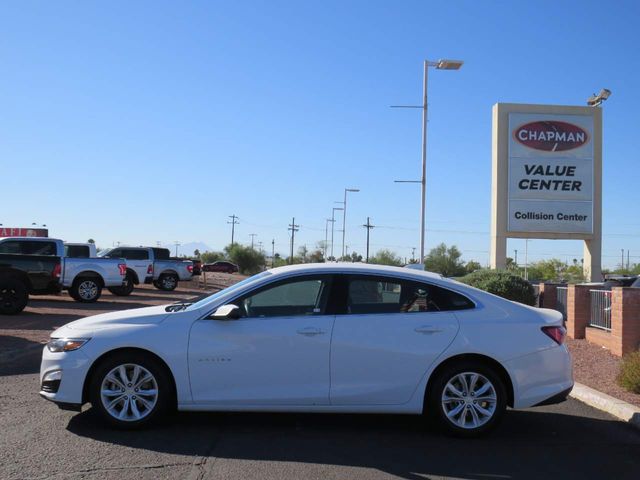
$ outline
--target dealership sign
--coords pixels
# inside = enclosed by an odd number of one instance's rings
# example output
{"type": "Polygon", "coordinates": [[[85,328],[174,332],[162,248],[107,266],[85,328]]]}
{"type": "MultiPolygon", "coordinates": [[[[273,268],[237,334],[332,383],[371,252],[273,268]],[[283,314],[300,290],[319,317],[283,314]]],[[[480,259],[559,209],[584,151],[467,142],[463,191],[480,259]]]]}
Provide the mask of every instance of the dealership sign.
{"type": "Polygon", "coordinates": [[[48,229],[44,228],[30,228],[10,227],[6,227],[0,226],[0,238],[7,237],[48,237],[48,229]]]}
{"type": "Polygon", "coordinates": [[[568,233],[593,234],[593,117],[580,115],[554,115],[527,113],[509,113],[508,175],[508,231],[514,233],[568,233]]]}

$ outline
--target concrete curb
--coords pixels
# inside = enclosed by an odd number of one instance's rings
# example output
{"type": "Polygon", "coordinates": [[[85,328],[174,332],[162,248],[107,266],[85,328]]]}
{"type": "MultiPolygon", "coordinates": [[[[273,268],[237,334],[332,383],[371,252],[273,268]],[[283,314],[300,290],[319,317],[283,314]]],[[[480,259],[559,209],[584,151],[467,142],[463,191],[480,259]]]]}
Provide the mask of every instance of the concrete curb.
{"type": "Polygon", "coordinates": [[[587,386],[576,382],[569,396],[599,410],[603,411],[627,423],[640,430],[640,408],[611,396],[598,391],[587,386]]]}

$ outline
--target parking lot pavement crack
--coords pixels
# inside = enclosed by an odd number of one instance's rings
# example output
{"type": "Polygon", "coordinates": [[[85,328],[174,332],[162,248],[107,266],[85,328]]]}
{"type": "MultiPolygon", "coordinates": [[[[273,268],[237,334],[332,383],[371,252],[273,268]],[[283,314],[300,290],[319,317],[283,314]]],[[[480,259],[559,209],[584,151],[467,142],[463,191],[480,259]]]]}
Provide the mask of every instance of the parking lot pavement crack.
{"type": "Polygon", "coordinates": [[[207,450],[204,455],[197,457],[192,464],[192,468],[185,480],[203,480],[212,472],[218,457],[212,457],[220,440],[216,438],[212,443],[207,450]]]}
{"type": "Polygon", "coordinates": [[[139,470],[148,470],[168,468],[190,465],[190,462],[177,462],[173,463],[155,464],[121,466],[119,467],[97,467],[78,470],[53,473],[49,473],[44,476],[34,477],[30,477],[26,480],[39,480],[61,478],[67,478],[77,476],[83,476],[92,473],[113,472],[139,470]]]}

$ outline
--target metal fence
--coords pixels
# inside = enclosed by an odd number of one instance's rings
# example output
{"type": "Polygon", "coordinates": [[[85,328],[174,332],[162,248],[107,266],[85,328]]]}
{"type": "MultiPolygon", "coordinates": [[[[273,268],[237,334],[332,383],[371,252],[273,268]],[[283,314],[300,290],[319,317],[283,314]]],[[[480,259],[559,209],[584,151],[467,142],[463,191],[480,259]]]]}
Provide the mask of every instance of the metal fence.
{"type": "Polygon", "coordinates": [[[557,287],[556,291],[557,293],[556,305],[556,309],[562,314],[565,321],[567,320],[567,307],[568,287],[557,287]]]}
{"type": "Polygon", "coordinates": [[[611,330],[611,291],[603,290],[590,290],[591,312],[589,326],[603,329],[609,331],[611,330]]]}

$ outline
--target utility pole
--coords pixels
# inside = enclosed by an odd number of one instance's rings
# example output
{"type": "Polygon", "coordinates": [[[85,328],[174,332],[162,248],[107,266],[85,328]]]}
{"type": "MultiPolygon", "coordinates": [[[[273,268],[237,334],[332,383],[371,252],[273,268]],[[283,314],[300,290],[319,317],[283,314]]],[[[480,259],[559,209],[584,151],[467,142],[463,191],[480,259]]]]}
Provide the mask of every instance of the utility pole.
{"type": "Polygon", "coordinates": [[[175,251],[175,256],[178,257],[178,248],[181,244],[177,241],[175,241],[174,244],[176,248],[175,251]]]}
{"type": "Polygon", "coordinates": [[[624,269],[624,249],[625,248],[621,249],[622,253],[621,264],[621,269],[624,269]]]}
{"type": "Polygon", "coordinates": [[[272,247],[272,263],[271,267],[274,268],[275,256],[275,239],[272,239],[272,243],[271,241],[272,247]]]}
{"type": "Polygon", "coordinates": [[[516,249],[514,249],[515,255],[514,257],[515,267],[519,266],[518,265],[518,259],[517,254],[518,256],[518,250],[516,249]]]}
{"type": "Polygon", "coordinates": [[[359,189],[349,188],[345,188],[344,191],[343,211],[343,217],[342,240],[342,256],[345,256],[345,246],[346,226],[347,201],[347,193],[352,192],[359,192],[359,189]]]}
{"type": "MultiPolygon", "coordinates": [[[[412,247],[412,263],[415,263],[415,254],[416,248],[414,247],[412,247]]],[[[405,262],[406,264],[406,260],[405,258],[405,262]]]]}
{"type": "Polygon", "coordinates": [[[292,222],[289,226],[288,230],[292,231],[291,232],[290,258],[289,263],[293,264],[294,241],[295,237],[295,232],[299,231],[299,225],[295,225],[295,217],[292,217],[292,222]]]}
{"type": "Polygon", "coordinates": [[[335,219],[335,211],[341,211],[345,209],[338,207],[333,207],[332,212],[332,217],[331,221],[332,225],[331,236],[331,255],[329,255],[335,259],[334,254],[334,241],[335,219]]]}
{"type": "Polygon", "coordinates": [[[254,247],[254,238],[258,235],[254,233],[252,233],[248,235],[252,236],[251,237],[251,248],[253,251],[254,247]]]}
{"type": "Polygon", "coordinates": [[[369,256],[370,236],[370,230],[376,226],[370,224],[370,217],[367,217],[367,223],[363,225],[362,226],[367,229],[366,250],[366,263],[370,262],[369,261],[369,256]]]}
{"type": "Polygon", "coordinates": [[[232,226],[231,245],[235,244],[234,243],[234,237],[235,229],[235,225],[239,224],[238,219],[238,218],[235,214],[231,216],[228,217],[232,219],[229,223],[229,221],[227,221],[227,224],[231,224],[232,226]]]}
{"type": "Polygon", "coordinates": [[[628,271],[630,268],[630,258],[629,249],[627,249],[627,267],[626,267],[628,271]]]}
{"type": "Polygon", "coordinates": [[[324,252],[323,254],[324,260],[325,262],[327,258],[328,238],[328,226],[329,222],[332,222],[332,219],[326,219],[325,226],[325,235],[324,252]]]}

